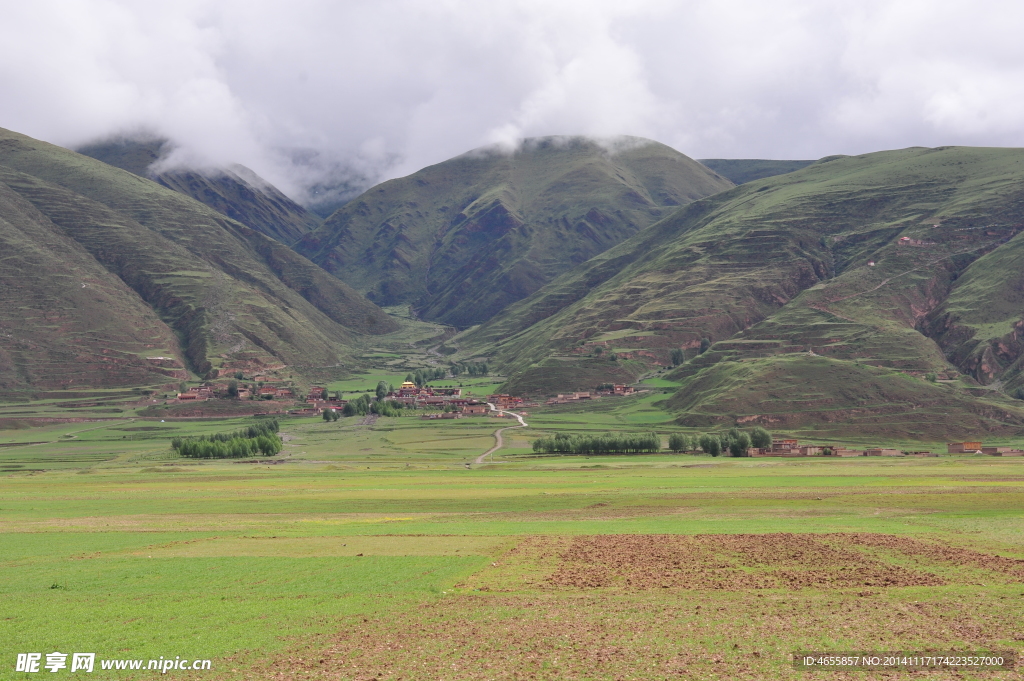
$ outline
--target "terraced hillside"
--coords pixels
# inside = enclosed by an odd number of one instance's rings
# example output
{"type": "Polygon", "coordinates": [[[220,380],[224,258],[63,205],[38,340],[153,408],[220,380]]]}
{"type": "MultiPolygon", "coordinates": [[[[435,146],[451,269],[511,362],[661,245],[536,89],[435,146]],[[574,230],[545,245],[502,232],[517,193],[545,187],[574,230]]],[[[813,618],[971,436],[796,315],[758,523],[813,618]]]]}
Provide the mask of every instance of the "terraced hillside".
{"type": "Polygon", "coordinates": [[[581,138],[541,138],[528,140],[514,154],[492,149],[479,149],[405,177],[383,183],[337,210],[320,228],[304,237],[295,248],[380,305],[411,303],[423,318],[463,328],[485,321],[510,304],[529,295],[556,276],[615,245],[685,204],[731,187],[730,182],[667,146],[639,138],[622,138],[609,145],[581,138]]]}
{"type": "Polygon", "coordinates": [[[870,428],[941,432],[1013,429],[1024,427],[1022,404],[1003,395],[1023,383],[1018,333],[1024,323],[1021,295],[1024,266],[1024,149],[917,148],[858,156],[827,158],[797,172],[756,181],[695,203],[571,271],[482,326],[455,340],[467,355],[489,351],[513,375],[510,390],[543,392],[576,387],[580,377],[618,376],[670,365],[672,349],[683,349],[687,361],[672,374],[684,386],[668,404],[690,423],[760,422],[798,426],[844,423],[863,417],[870,428]]]}
{"type": "Polygon", "coordinates": [[[322,223],[321,218],[290,199],[275,187],[246,167],[236,164],[228,168],[207,171],[179,170],[152,172],[151,167],[169,152],[170,143],[165,140],[143,140],[121,139],[87,145],[75,151],[149,179],[192,198],[249,227],[286,244],[291,244],[322,223]]]}
{"type": "Polygon", "coordinates": [[[235,368],[332,366],[352,362],[350,348],[361,335],[389,332],[397,328],[393,320],[364,298],[285,246],[175,191],[82,155],[5,130],[0,130],[0,282],[0,382],[6,391],[36,391],[58,388],[144,385],[176,378],[189,370],[201,376],[235,368]]]}

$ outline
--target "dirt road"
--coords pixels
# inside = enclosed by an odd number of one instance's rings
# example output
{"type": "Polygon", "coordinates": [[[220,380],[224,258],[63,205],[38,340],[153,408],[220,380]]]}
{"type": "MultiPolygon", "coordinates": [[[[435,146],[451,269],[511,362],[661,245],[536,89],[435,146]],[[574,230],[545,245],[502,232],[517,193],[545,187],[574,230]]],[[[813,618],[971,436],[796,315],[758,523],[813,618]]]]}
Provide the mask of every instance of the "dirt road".
{"type": "Polygon", "coordinates": [[[514,426],[510,426],[497,429],[494,433],[496,444],[491,448],[474,460],[474,464],[483,464],[486,457],[498,450],[503,446],[503,432],[510,429],[527,427],[528,425],[520,415],[513,412],[507,412],[503,410],[499,410],[492,404],[488,402],[488,407],[492,410],[502,414],[508,413],[513,415],[519,422],[520,425],[514,426]]]}

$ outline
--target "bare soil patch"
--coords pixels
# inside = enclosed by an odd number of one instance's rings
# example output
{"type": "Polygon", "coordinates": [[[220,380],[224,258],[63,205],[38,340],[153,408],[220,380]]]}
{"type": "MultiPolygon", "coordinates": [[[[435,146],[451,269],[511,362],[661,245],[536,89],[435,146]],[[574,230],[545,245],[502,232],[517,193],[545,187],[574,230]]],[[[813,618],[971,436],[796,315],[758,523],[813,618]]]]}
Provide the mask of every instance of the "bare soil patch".
{"type": "Polygon", "coordinates": [[[714,590],[936,586],[946,584],[946,580],[931,573],[886,563],[843,545],[842,535],[821,535],[778,533],[758,535],[604,535],[575,537],[567,550],[560,554],[561,564],[546,580],[553,586],[580,589],[617,586],[628,589],[676,588],[714,590]]]}
{"type": "Polygon", "coordinates": [[[920,562],[944,563],[949,565],[987,570],[1002,574],[1016,581],[1024,581],[1024,559],[1012,558],[934,542],[926,542],[901,536],[866,533],[846,533],[823,536],[861,546],[885,549],[892,552],[915,558],[920,562]]]}

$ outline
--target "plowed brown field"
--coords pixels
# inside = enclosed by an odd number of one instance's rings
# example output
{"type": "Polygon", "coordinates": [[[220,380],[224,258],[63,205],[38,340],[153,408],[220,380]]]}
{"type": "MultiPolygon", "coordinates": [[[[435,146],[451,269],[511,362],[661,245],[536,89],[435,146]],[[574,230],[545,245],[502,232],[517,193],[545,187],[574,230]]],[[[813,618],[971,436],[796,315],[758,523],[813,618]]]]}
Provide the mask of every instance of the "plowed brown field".
{"type": "Polygon", "coordinates": [[[781,533],[756,535],[605,535],[576,537],[560,555],[560,565],[546,580],[553,586],[575,588],[622,587],[628,589],[677,588],[708,590],[940,586],[948,583],[947,579],[926,569],[948,565],[988,570],[1018,581],[1024,576],[1024,560],[993,556],[960,548],[886,535],[860,534],[798,534],[781,533]],[[885,555],[867,553],[863,548],[884,549],[885,555]],[[916,563],[913,568],[898,564],[910,558],[916,563]]]}

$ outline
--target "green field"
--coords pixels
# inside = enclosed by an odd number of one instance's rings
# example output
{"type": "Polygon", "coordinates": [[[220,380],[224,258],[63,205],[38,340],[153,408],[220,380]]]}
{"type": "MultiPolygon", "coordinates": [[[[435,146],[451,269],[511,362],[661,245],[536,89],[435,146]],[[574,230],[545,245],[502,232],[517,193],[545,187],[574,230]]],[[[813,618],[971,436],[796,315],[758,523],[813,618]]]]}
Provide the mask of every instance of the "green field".
{"type": "MultiPolygon", "coordinates": [[[[359,426],[358,419],[282,421],[285,449],[276,460],[206,461],[176,459],[166,443],[170,436],[231,431],[248,420],[119,420],[0,431],[1,634],[4,648],[2,678],[36,678],[12,672],[17,652],[95,652],[100,659],[183,657],[213,660],[203,678],[514,679],[805,678],[788,661],[795,650],[1019,650],[1024,636],[1024,459],[946,456],[921,459],[737,459],[682,455],[533,457],[528,440],[549,432],[667,429],[654,424],[652,401],[665,396],[654,393],[572,409],[538,410],[526,431],[509,431],[492,464],[465,466],[493,444],[492,432],[510,421],[479,417],[438,424],[407,416],[359,426]]],[[[96,678],[147,678],[151,672],[96,671],[96,678]]],[[[1019,678],[1007,672],[981,672],[957,678],[1019,678]]]]}

